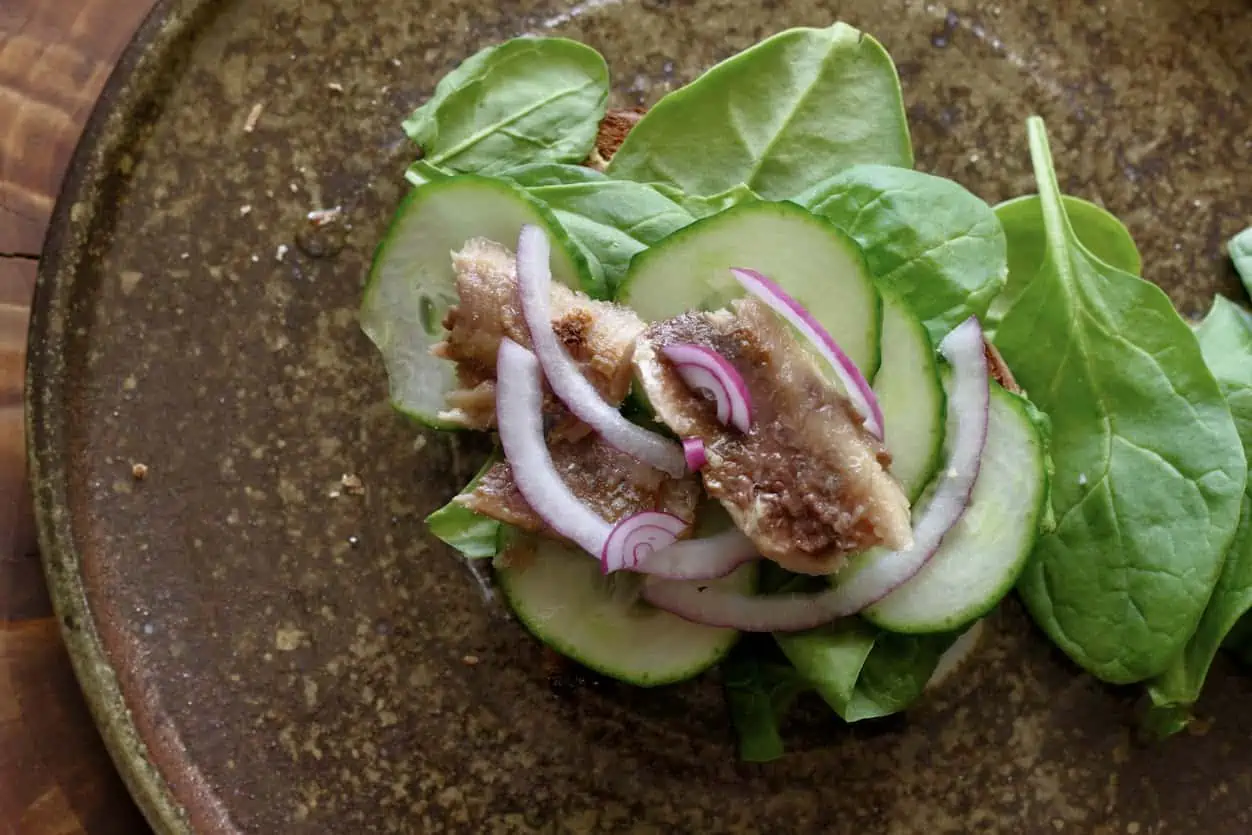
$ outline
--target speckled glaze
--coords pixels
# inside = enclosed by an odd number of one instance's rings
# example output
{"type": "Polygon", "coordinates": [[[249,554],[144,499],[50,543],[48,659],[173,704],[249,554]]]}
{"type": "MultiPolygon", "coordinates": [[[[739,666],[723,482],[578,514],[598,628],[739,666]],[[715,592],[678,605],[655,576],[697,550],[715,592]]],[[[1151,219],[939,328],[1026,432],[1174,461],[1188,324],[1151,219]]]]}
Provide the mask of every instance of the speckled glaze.
{"type": "Polygon", "coordinates": [[[1064,188],[1105,203],[1128,222],[1142,246],[1147,272],[1190,314],[1236,285],[1220,243],[1252,219],[1252,14],[1245,0],[1126,0],[937,5],[908,0],[795,3],[736,0],[593,0],[571,7],[543,0],[425,4],[388,0],[173,1],[162,4],[119,69],[79,151],[44,258],[30,356],[30,431],[43,546],[54,591],[79,674],[123,774],[156,828],[169,833],[561,832],[704,833],[1246,833],[1252,825],[1252,676],[1218,663],[1195,732],[1154,747],[1137,744],[1131,730],[1136,692],[1104,688],[1065,662],[1009,603],[967,674],[909,717],[848,728],[810,701],[786,729],[791,756],[769,767],[737,764],[716,680],[647,692],[607,684],[553,692],[540,649],[420,522],[475,470],[482,443],[415,429],[387,407],[384,368],[355,322],[370,253],[400,195],[407,148],[398,122],[455,63],[482,45],[522,31],[557,31],[603,49],[616,75],[618,104],[648,103],[708,65],[785,26],[844,19],[879,36],[899,63],[920,167],[957,178],[993,202],[1032,189],[1022,120],[1033,111],[1047,116],[1064,188]],[[342,205],[340,223],[312,233],[307,212],[342,205]],[[364,491],[344,489],[343,475],[359,475],[364,491]]]}

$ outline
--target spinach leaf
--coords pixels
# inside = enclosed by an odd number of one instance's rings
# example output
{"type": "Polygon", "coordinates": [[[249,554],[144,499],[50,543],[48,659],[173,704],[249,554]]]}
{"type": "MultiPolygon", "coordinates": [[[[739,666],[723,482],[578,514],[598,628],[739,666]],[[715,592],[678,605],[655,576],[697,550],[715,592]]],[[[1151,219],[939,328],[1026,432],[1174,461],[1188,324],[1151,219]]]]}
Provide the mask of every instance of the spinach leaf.
{"type": "Polygon", "coordinates": [[[671,185],[661,184],[654,184],[653,187],[682,207],[697,219],[714,215],[741,203],[761,199],[759,195],[743,184],[739,184],[717,194],[704,196],[692,196],[671,185]]]}
{"type": "MultiPolygon", "coordinates": [[[[502,539],[510,526],[465,508],[454,500],[427,516],[425,521],[431,533],[469,559],[494,558],[499,551],[502,539]]],[[[498,451],[491,455],[468,485],[461,492],[460,496],[472,492],[488,469],[503,458],[498,451]]]]}
{"type": "Polygon", "coordinates": [[[646,184],[600,178],[602,179],[530,187],[525,190],[551,208],[566,232],[600,264],[611,294],[624,277],[634,255],[694,221],[694,217],[680,206],[646,184]]]}
{"type": "Polygon", "coordinates": [[[927,325],[936,343],[953,327],[971,315],[983,315],[1004,284],[1008,268],[1005,237],[993,210],[983,201],[955,182],[909,169],[869,164],[853,166],[819,183],[795,199],[797,203],[834,223],[860,244],[872,273],[886,286],[895,290],[927,325]]]}
{"type": "Polygon", "coordinates": [[[754,645],[755,641],[744,639],[721,665],[728,708],[737,738],[740,759],[750,762],[769,762],[784,755],[784,747],[779,728],[783,717],[799,695],[811,688],[809,684],[781,659],[774,660],[768,651],[754,645]]]}
{"type": "MultiPolygon", "coordinates": [[[[1142,273],[1141,256],[1128,230],[1114,215],[1093,203],[1065,194],[1062,199],[1065,212],[1080,243],[1095,257],[1115,269],[1138,276],[1142,273]]],[[[1046,254],[1047,242],[1044,230],[1042,201],[1038,195],[1027,195],[999,203],[994,210],[1006,235],[1009,256],[1008,273],[1010,282],[1030,280],[1046,254]]],[[[1021,288],[1013,287],[993,301],[987,317],[988,328],[993,331],[1009,301],[1021,288]]]]}
{"type": "Polygon", "coordinates": [[[1033,401],[1051,417],[1055,471],[1051,494],[1057,521],[1055,530],[1041,537],[1017,586],[1033,618],[1073,660],[1103,680],[1125,684],[1158,675],[1173,661],[1195,629],[1215,585],[1238,520],[1248,468],[1228,405],[1203,359],[1196,338],[1160,289],[1093,256],[1082,244],[1063,208],[1042,119],[1029,120],[1030,143],[1041,199],[1045,252],[1026,277],[1011,276],[996,344],[1033,401]]]}
{"type": "MultiPolygon", "coordinates": [[[[613,180],[590,168],[560,163],[535,163],[514,168],[497,175],[514,182],[551,209],[559,224],[586,259],[597,285],[606,286],[611,295],[624,276],[634,255],[696,219],[688,211],[653,187],[639,183],[613,180]]],[[[450,176],[448,172],[423,159],[409,167],[405,177],[416,185],[450,176]]]]}
{"type": "Polygon", "coordinates": [[[419,187],[427,183],[446,179],[456,174],[426,160],[417,160],[406,169],[404,177],[412,186],[419,187]]]}
{"type": "Polygon", "coordinates": [[[904,635],[882,631],[858,619],[850,619],[805,632],[775,635],[775,639],[798,673],[805,678],[840,717],[849,723],[890,715],[906,709],[922,694],[942,655],[958,637],[952,634],[904,635]]]}
{"type": "Polygon", "coordinates": [[[606,107],[609,85],[608,69],[602,56],[592,48],[568,39],[520,37],[476,53],[439,82],[432,97],[404,122],[404,130],[421,149],[426,162],[457,172],[493,175],[528,161],[580,162],[590,153],[606,107]]]}
{"type": "MultiPolygon", "coordinates": [[[[1165,671],[1149,684],[1152,705],[1146,718],[1147,727],[1162,735],[1177,732],[1190,723],[1190,706],[1198,699],[1205,678],[1220,645],[1235,625],[1252,606],[1252,481],[1244,493],[1239,525],[1212,597],[1194,633],[1181,653],[1165,671]]],[[[1229,403],[1246,456],[1252,457],[1252,325],[1242,310],[1225,298],[1217,297],[1211,310],[1196,331],[1200,346],[1229,403]]]]}
{"type": "Polygon", "coordinates": [[[1252,227],[1248,227],[1231,239],[1228,246],[1229,253],[1235,268],[1240,277],[1247,292],[1252,296],[1252,227]]]}
{"type": "MultiPolygon", "coordinates": [[[[1142,274],[1141,257],[1130,233],[1117,217],[1100,206],[1077,197],[1063,195],[1062,200],[1065,212],[1080,243],[1094,256],[1115,269],[1138,276],[1142,274]]],[[[1042,199],[1037,195],[1025,195],[998,204],[994,209],[1008,240],[1010,277],[1029,279],[1043,260],[1047,246],[1044,228],[1042,199]]]]}
{"type": "Polygon", "coordinates": [[[889,55],[875,39],[841,22],[825,29],[797,28],[781,32],[713,67],[690,84],[663,97],[630,132],[606,169],[612,177],[672,185],[691,195],[713,195],[742,184],[768,199],[787,199],[851,164],[872,162],[911,167],[913,159],[898,77],[889,55]]]}
{"type": "Polygon", "coordinates": [[[590,167],[565,163],[538,162],[519,166],[503,172],[499,175],[523,187],[528,188],[592,182],[601,182],[609,180],[604,174],[590,167]]]}

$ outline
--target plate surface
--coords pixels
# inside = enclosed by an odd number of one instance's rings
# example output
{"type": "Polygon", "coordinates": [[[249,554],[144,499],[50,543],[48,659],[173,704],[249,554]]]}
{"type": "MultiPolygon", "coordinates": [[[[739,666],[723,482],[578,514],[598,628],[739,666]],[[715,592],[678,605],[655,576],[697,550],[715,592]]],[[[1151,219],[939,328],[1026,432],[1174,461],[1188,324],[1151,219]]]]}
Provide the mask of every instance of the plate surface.
{"type": "Polygon", "coordinates": [[[1245,0],[965,4],[954,10],[913,0],[754,3],[743,0],[590,0],[574,7],[540,0],[415,4],[399,0],[170,1],[145,26],[109,87],[70,173],[40,280],[31,356],[31,432],[42,536],[54,591],[81,678],[128,783],[159,830],[174,832],[1015,832],[1246,833],[1252,801],[1252,677],[1221,661],[1203,698],[1204,730],[1150,748],[1131,734],[1135,693],[1102,687],[1060,658],[1010,603],[966,676],[907,718],[848,729],[813,704],[788,726],[789,758],[767,767],[736,763],[717,683],[710,680],[650,693],[606,685],[553,692],[540,649],[446,550],[426,537],[420,521],[473,473],[482,445],[412,428],[387,407],[383,365],[356,326],[356,307],[372,249],[401,193],[400,173],[411,155],[398,123],[450,67],[479,47],[514,33],[551,31],[588,41],[609,57],[620,104],[647,103],[712,63],[785,26],[847,20],[882,39],[899,64],[920,168],[957,178],[992,202],[1031,189],[1023,120],[1034,111],[1047,117],[1065,190],[1102,201],[1127,221],[1141,244],[1147,271],[1190,314],[1237,286],[1219,244],[1252,219],[1252,14],[1245,0]],[[311,232],[308,211],[341,205],[341,223],[311,232]],[[364,495],[342,488],[344,474],[360,476],[364,495]]]}

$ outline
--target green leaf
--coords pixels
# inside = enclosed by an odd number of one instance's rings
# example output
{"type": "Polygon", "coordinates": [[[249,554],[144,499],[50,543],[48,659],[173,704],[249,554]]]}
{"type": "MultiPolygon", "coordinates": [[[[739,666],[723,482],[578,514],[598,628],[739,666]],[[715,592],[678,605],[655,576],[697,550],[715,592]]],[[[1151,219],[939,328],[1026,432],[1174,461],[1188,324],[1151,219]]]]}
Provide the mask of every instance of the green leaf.
{"type": "MultiPolygon", "coordinates": [[[[1149,729],[1162,736],[1181,730],[1189,720],[1191,707],[1199,697],[1204,680],[1218,649],[1239,620],[1252,608],[1252,488],[1251,481],[1244,494],[1239,525],[1211,599],[1195,631],[1181,653],[1165,671],[1149,684],[1149,693],[1152,703],[1145,721],[1149,729]]],[[[1246,455],[1252,458],[1252,327],[1243,311],[1227,299],[1218,296],[1211,310],[1196,331],[1205,358],[1226,395],[1246,455]]]]}
{"type": "Polygon", "coordinates": [[[579,162],[590,153],[605,110],[609,86],[608,69],[601,55],[592,48],[568,39],[523,37],[477,52],[439,82],[432,97],[404,122],[405,132],[421,147],[424,161],[451,171],[492,175],[529,161],[579,162]]]}
{"type": "Polygon", "coordinates": [[[857,163],[872,162],[911,167],[913,159],[898,77],[890,58],[878,41],[844,23],[824,29],[796,28],[781,32],[713,67],[690,84],[665,96],[637,123],[611,161],[606,172],[616,178],[673,185],[690,195],[711,196],[743,184],[766,199],[788,199],[836,172],[857,163]]]}
{"type": "MultiPolygon", "coordinates": [[[[599,175],[598,177],[528,187],[526,191],[550,207],[565,230],[599,262],[610,291],[615,290],[625,275],[633,256],[695,220],[691,214],[650,186],[640,183],[613,180],[599,175]]],[[[552,172],[548,172],[547,179],[552,179],[552,172]]]]}
{"type": "MultiPolygon", "coordinates": [[[[1093,203],[1065,194],[1062,199],[1066,215],[1079,241],[1091,255],[1118,270],[1138,276],[1142,274],[1141,256],[1127,228],[1111,213],[1093,203]]],[[[1010,282],[1028,281],[1042,262],[1047,251],[1047,239],[1044,231],[1042,201],[1038,195],[1026,195],[997,204],[995,211],[1007,239],[1009,256],[1008,273],[1010,282]]],[[[989,312],[989,321],[994,325],[1001,317],[1009,299],[1020,292],[1021,287],[1014,286],[994,301],[989,312]]]]}
{"type": "Polygon", "coordinates": [[[1082,244],[1064,210],[1041,119],[1029,121],[1030,145],[1042,202],[1043,258],[1025,277],[1012,275],[996,344],[1033,401],[1051,417],[1055,471],[1051,493],[1057,528],[1041,538],[1017,586],[1032,616],[1065,653],[1101,679],[1124,684],[1158,675],[1173,661],[1195,629],[1215,585],[1238,521],[1247,472],[1243,450],[1224,396],[1204,362],[1195,336],[1158,287],[1096,259],[1082,244]]]}
{"type": "Polygon", "coordinates": [[[704,196],[692,196],[671,185],[663,184],[653,184],[654,188],[682,207],[697,219],[713,215],[744,202],[760,200],[760,196],[743,184],[739,184],[717,194],[704,196]]]}
{"type": "MultiPolygon", "coordinates": [[[[550,208],[559,224],[586,259],[597,285],[606,286],[610,296],[624,276],[634,255],[695,220],[689,212],[651,186],[628,181],[615,181],[588,167],[556,163],[538,163],[525,165],[499,173],[499,178],[510,180],[550,208]]],[[[409,167],[405,177],[416,185],[452,175],[425,160],[420,160],[409,167]]]]}
{"type": "MultiPolygon", "coordinates": [[[[1137,276],[1141,274],[1141,257],[1129,231],[1116,216],[1094,203],[1065,194],[1062,199],[1065,212],[1078,239],[1089,253],[1115,269],[1137,276]]],[[[1042,200],[1038,195],[1026,195],[997,204],[995,212],[1009,241],[1010,275],[1028,278],[1043,259],[1048,244],[1044,232],[1042,200]]]]}
{"type": "Polygon", "coordinates": [[[1229,242],[1228,250],[1234,266],[1242,281],[1246,291],[1252,296],[1252,225],[1233,237],[1229,242]]]}
{"type": "MultiPolygon", "coordinates": [[[[427,516],[425,521],[431,533],[469,559],[494,558],[499,551],[502,540],[510,526],[472,511],[456,502],[455,498],[446,505],[427,516]]],[[[485,473],[503,457],[498,451],[490,456],[471,481],[458,495],[471,493],[485,473]]]]}
{"type": "Polygon", "coordinates": [[[787,663],[772,660],[769,652],[762,652],[750,639],[741,642],[721,665],[728,707],[738,742],[740,759],[750,762],[769,762],[784,755],[784,746],[779,729],[783,717],[799,695],[811,688],[787,663]]]}
{"type": "Polygon", "coordinates": [[[882,631],[858,619],[849,619],[806,632],[775,635],[775,640],[801,676],[807,679],[832,709],[848,723],[890,715],[905,710],[922,694],[942,655],[957,640],[955,634],[905,635],[882,631]]]}
{"type": "Polygon", "coordinates": [[[873,275],[886,286],[894,289],[926,324],[936,343],[953,327],[971,315],[982,316],[1004,284],[1008,269],[1005,236],[991,207],[955,182],[909,169],[871,164],[853,166],[815,185],[795,201],[832,222],[860,244],[873,275]]]}
{"type": "Polygon", "coordinates": [[[890,715],[907,709],[922,695],[943,654],[958,638],[958,634],[905,635],[882,631],[874,644],[874,648],[861,671],[853,697],[847,708],[846,720],[850,722],[890,715]]]}
{"type": "Polygon", "coordinates": [[[414,162],[405,171],[405,179],[416,188],[428,183],[450,178],[456,174],[431,163],[427,160],[422,159],[414,162]]]}
{"type": "Polygon", "coordinates": [[[501,172],[500,176],[527,188],[562,185],[575,183],[602,182],[608,179],[604,174],[590,167],[565,163],[540,162],[527,164],[501,172]]]}
{"type": "Polygon", "coordinates": [[[526,188],[527,192],[551,208],[566,232],[599,264],[610,291],[614,291],[625,274],[634,255],[696,219],[676,203],[649,185],[627,181],[614,180],[584,166],[549,164],[524,165],[501,175],[526,188]]]}

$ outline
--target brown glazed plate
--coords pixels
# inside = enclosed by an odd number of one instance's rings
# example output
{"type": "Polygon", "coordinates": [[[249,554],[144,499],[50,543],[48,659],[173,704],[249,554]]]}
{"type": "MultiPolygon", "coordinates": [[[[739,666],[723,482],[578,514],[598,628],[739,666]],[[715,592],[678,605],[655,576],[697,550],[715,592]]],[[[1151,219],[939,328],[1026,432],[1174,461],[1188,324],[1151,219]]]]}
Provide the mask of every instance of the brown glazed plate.
{"type": "Polygon", "coordinates": [[[616,78],[615,105],[648,103],[713,63],[784,27],[844,20],[882,39],[899,66],[920,168],[959,180],[991,202],[1033,190],[1023,124],[1030,113],[1046,116],[1064,190],[1103,202],[1128,222],[1144,253],[1145,271],[1189,314],[1238,286],[1219,246],[1252,216],[1252,8],[1246,0],[1069,0],[938,5],[916,0],[789,2],[785,0],[505,0],[417,3],[406,0],[167,0],[144,26],[110,84],[76,158],[42,265],[30,356],[30,427],[43,548],[76,668],[123,775],[157,830],[173,833],[555,832],[1238,833],[1252,831],[1252,676],[1220,660],[1191,733],[1149,747],[1133,735],[1135,691],[1104,687],[1064,660],[1009,601],[965,674],[906,717],[848,728],[811,702],[787,724],[788,758],[766,766],[737,763],[718,683],[712,678],[652,692],[605,684],[553,692],[541,649],[421,523],[476,469],[482,445],[415,428],[389,409],[383,364],[357,326],[356,311],[370,255],[402,191],[401,171],[412,155],[398,124],[446,71],[479,47],[517,33],[549,31],[584,40],[605,52],[616,78]],[[308,211],[341,205],[341,222],[314,232],[308,211]],[[343,488],[344,474],[359,476],[364,492],[343,488]]]}

